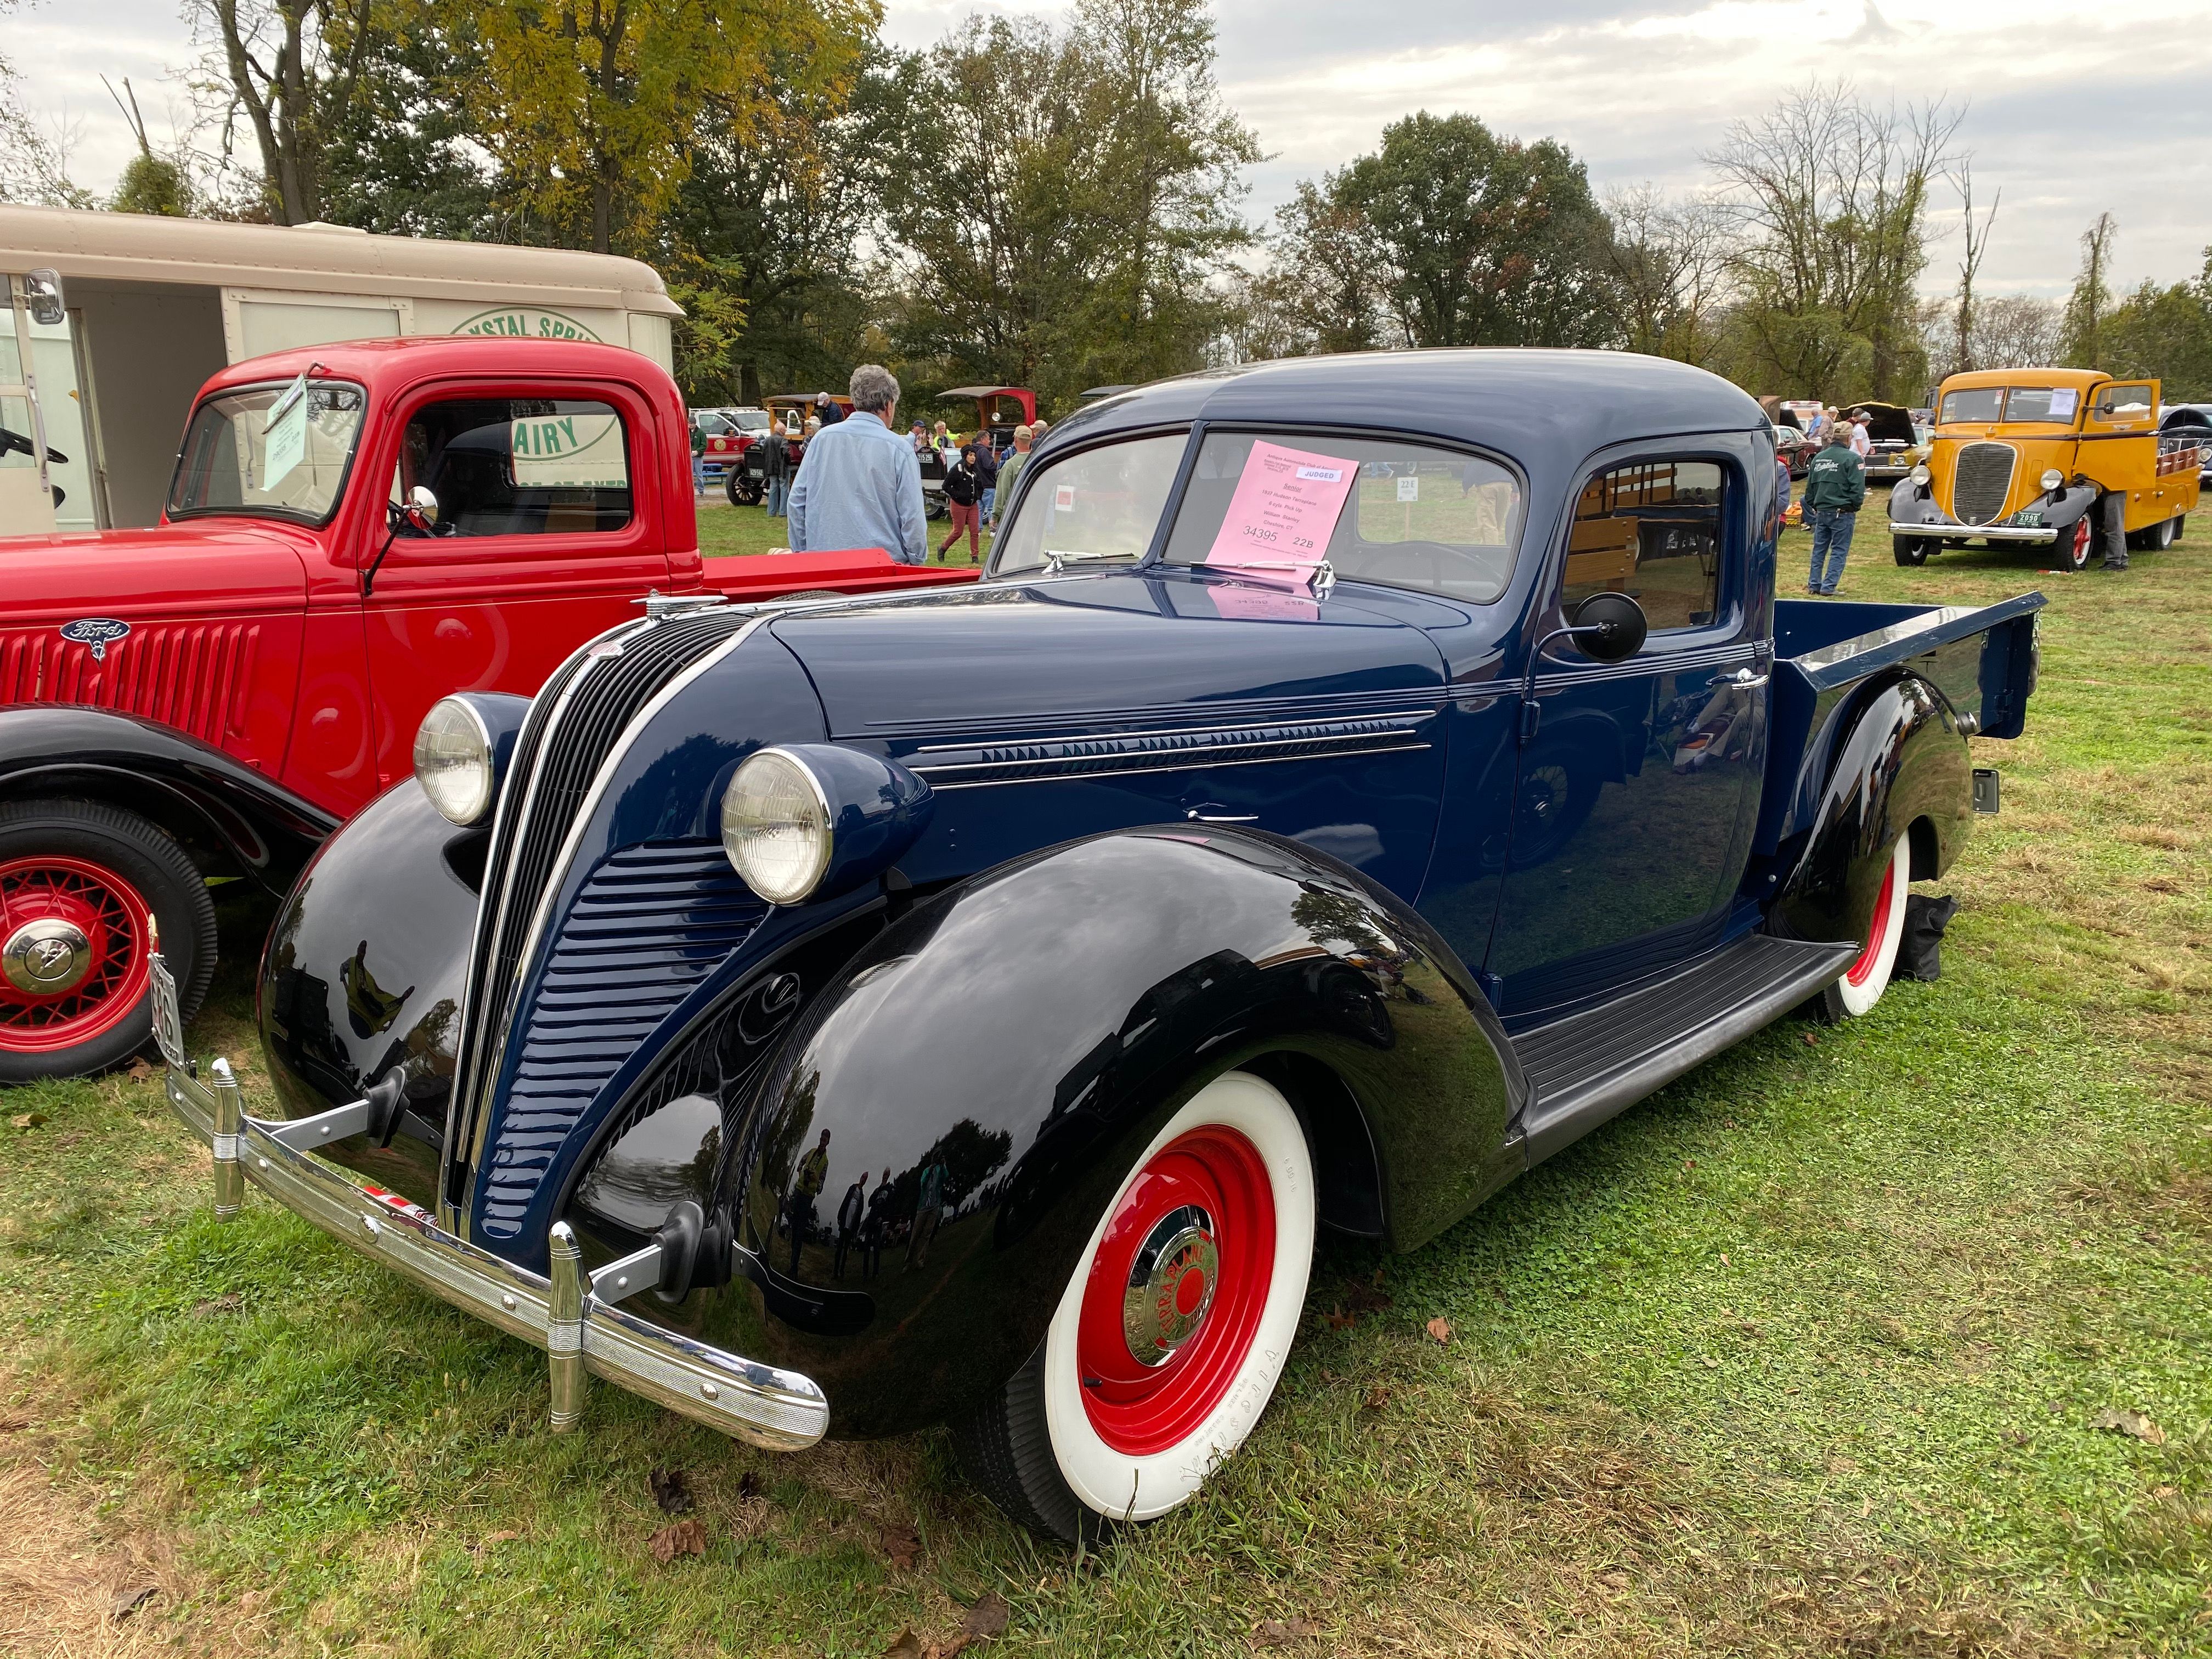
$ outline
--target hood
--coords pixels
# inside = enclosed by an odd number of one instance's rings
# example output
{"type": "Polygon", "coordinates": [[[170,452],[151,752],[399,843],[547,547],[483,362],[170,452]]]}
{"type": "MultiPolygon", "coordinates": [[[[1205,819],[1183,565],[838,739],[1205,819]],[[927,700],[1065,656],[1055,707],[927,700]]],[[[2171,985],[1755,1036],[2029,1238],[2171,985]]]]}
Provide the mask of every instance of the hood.
{"type": "Polygon", "coordinates": [[[1881,404],[1864,404],[1853,406],[1869,415],[1868,434],[1870,442],[1890,442],[1911,446],[1917,442],[1910,412],[1903,407],[1881,404]]]}
{"type": "Polygon", "coordinates": [[[299,554],[283,531],[240,520],[213,520],[149,528],[0,538],[0,629],[11,632],[25,626],[57,626],[88,617],[144,620],[303,611],[307,575],[299,554]]]}

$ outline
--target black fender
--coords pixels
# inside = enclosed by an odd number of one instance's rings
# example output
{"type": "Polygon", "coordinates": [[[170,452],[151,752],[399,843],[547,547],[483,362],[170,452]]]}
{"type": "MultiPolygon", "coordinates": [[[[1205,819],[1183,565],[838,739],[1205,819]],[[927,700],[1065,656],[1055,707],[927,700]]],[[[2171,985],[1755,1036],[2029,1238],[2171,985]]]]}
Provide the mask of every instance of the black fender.
{"type": "Polygon", "coordinates": [[[100,801],[149,819],[176,840],[206,874],[249,877],[275,896],[284,893],[339,819],[276,783],[224,751],[147,718],[87,706],[57,704],[0,706],[0,802],[64,798],[100,801]]]}
{"type": "Polygon", "coordinates": [[[1843,940],[1864,939],[1888,859],[1899,836],[1912,833],[1911,878],[1933,879],[1948,871],[1971,830],[1972,768],[1968,744],[1948,702],[1936,688],[1911,673],[1874,681],[1863,692],[1846,734],[1838,745],[1799,856],[1770,913],[1778,932],[1809,940],[1843,940]]]}
{"type": "Polygon", "coordinates": [[[468,957],[489,837],[489,826],[459,828],[442,817],[411,777],[380,795],[325,842],[278,910],[258,969],[257,1017],[272,1084],[289,1115],[305,1115],[357,1099],[397,1067],[404,1073],[404,1109],[387,1146],[357,1136],[317,1151],[427,1207],[433,1206],[468,957]]]}
{"type": "MultiPolygon", "coordinates": [[[[1517,1122],[1528,1088],[1494,1014],[1448,945],[1409,907],[1324,854],[1261,832],[1209,827],[1126,830],[1066,844],[1000,866],[917,907],[866,943],[789,1027],[717,1153],[713,1114],[668,1142],[696,1168],[716,1161],[715,1205],[736,1222],[741,1278],[658,1316],[817,1378],[830,1398],[835,1434],[886,1434],[957,1417],[1001,1385],[1034,1351],[1099,1216],[1157,1127],[1207,1081],[1234,1067],[1261,1072],[1293,1100],[1315,1148],[1324,1218],[1410,1249],[1462,1216],[1522,1167],[1517,1122]],[[872,1194],[890,1170],[893,1234],[872,1278],[856,1244],[837,1277],[835,1223],[842,1195],[864,1170],[872,1194]],[[938,1159],[949,1170],[945,1218],[922,1266],[908,1267],[902,1241],[922,1167],[938,1159]],[[795,1174],[828,1130],[827,1176],[818,1200],[794,1201],[795,1174]]],[[[702,1051],[671,1063],[694,1091],[720,1073],[702,1051]]],[[[734,1049],[726,1030],[693,1041],[734,1049]]]]}

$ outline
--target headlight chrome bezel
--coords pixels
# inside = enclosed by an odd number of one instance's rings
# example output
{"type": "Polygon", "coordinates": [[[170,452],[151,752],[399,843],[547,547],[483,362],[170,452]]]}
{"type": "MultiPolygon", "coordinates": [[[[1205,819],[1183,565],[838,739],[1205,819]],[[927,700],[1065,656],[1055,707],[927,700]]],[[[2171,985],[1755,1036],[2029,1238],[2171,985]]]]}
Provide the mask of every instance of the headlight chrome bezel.
{"type": "Polygon", "coordinates": [[[757,897],[772,905],[785,907],[803,903],[819,890],[832,862],[836,846],[835,817],[823,782],[801,757],[781,746],[772,745],[757,750],[737,767],[723,793],[720,817],[720,837],[732,867],[757,897]],[[789,872],[767,872],[757,858],[749,857],[750,845],[739,840],[749,826],[738,823],[740,793],[751,773],[756,780],[769,770],[783,775],[786,786],[795,781],[799,787],[793,792],[811,809],[802,823],[795,812],[788,823],[811,839],[808,857],[789,872]]]}
{"type": "Polygon", "coordinates": [[[1910,481],[1915,485],[1924,487],[1930,483],[1932,477],[1931,471],[1924,461],[1915,465],[1909,475],[1910,481]]]}
{"type": "Polygon", "coordinates": [[[2065,483],[2064,474],[2057,468],[2050,468],[2043,473],[2039,481],[2045,493],[2056,493],[2063,488],[2065,483]]]}
{"type": "Polygon", "coordinates": [[[497,794],[498,768],[497,744],[483,714],[469,698],[456,695],[441,698],[425,715],[416,732],[412,750],[413,769],[416,782],[436,811],[451,823],[465,828],[481,823],[489,814],[497,794]],[[450,733],[472,744],[472,751],[436,756],[426,754],[426,745],[450,733]],[[432,778],[451,779],[463,775],[465,769],[471,780],[466,793],[444,793],[432,778]],[[449,763],[434,770],[434,762],[449,763]]]}

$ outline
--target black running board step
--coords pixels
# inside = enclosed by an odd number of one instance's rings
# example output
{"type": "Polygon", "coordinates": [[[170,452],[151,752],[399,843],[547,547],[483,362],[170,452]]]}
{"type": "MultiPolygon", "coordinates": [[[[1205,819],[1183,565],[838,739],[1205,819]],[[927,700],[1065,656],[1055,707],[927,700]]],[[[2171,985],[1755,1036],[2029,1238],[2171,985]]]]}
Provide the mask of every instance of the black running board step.
{"type": "Polygon", "coordinates": [[[1856,945],[1796,941],[1753,933],[1721,948],[1668,978],[1599,1006],[1520,1033],[1510,1039],[1532,1087],[1528,1117],[1528,1161],[1531,1168],[1665,1084],[1775,1020],[1839,978],[1858,954],[1856,945]]]}

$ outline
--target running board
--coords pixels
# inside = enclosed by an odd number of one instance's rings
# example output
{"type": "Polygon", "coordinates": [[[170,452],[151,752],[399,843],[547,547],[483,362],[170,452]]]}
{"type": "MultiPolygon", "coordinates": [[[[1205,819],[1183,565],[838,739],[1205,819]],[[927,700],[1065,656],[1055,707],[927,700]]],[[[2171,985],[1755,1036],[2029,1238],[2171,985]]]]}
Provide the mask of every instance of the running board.
{"type": "Polygon", "coordinates": [[[1753,933],[1657,983],[1598,1006],[1520,1033],[1511,1039],[1532,1087],[1526,1143],[1528,1166],[1533,1167],[1701,1062],[1762,1028],[1840,978],[1858,953],[1856,945],[1802,942],[1753,933]]]}

